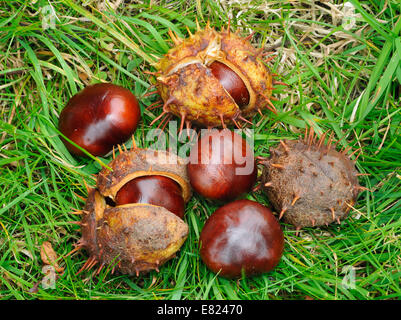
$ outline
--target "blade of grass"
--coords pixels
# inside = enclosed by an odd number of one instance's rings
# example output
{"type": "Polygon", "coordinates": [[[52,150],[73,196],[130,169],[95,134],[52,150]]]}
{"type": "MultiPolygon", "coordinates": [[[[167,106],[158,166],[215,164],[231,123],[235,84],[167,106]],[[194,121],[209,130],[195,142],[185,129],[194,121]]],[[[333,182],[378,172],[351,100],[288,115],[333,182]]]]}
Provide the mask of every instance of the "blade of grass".
{"type": "MultiPolygon", "coordinates": [[[[87,10],[70,0],[63,0],[66,4],[79,13],[90,20],[101,28],[107,32],[117,40],[123,43],[134,52],[143,59],[150,64],[152,64],[156,61],[140,49],[138,45],[114,29],[110,27],[102,21],[96,17],[87,10]]],[[[98,11],[94,7],[93,10],[98,11]]]]}

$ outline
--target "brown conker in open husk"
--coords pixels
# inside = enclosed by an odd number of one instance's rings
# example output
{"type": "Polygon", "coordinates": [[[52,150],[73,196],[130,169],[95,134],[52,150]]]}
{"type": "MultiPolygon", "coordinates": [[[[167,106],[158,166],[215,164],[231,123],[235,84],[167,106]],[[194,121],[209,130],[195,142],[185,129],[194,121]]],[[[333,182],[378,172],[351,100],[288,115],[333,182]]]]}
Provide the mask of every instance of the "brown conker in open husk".
{"type": "Polygon", "coordinates": [[[97,175],[97,189],[91,189],[83,211],[81,224],[82,237],[78,243],[78,247],[84,247],[91,255],[80,271],[89,269],[96,265],[101,269],[107,264],[115,264],[115,269],[127,274],[137,274],[159,268],[163,263],[172,258],[186,240],[188,233],[188,226],[181,218],[163,206],[146,203],[132,203],[122,204],[116,203],[116,197],[119,191],[129,182],[144,177],[163,177],[170,180],[179,186],[183,201],[187,202],[191,195],[191,191],[184,160],[168,152],[145,149],[136,148],[121,153],[108,165],[113,171],[105,168],[97,175]]]}
{"type": "Polygon", "coordinates": [[[164,207],[181,218],[184,218],[185,204],[182,194],[181,187],[174,181],[170,178],[158,175],[151,176],[145,176],[136,178],[125,184],[117,193],[115,199],[116,206],[132,203],[145,203],[164,207]]]}
{"type": "Polygon", "coordinates": [[[346,151],[338,152],[332,144],[332,137],[325,143],[326,134],[322,135],[318,142],[312,128],[305,135],[303,139],[281,141],[277,147],[270,149],[270,158],[262,162],[263,166],[262,181],[263,188],[272,204],[284,221],[294,225],[298,230],[303,227],[327,225],[335,221],[339,222],[345,218],[356,201],[359,191],[364,188],[359,186],[357,172],[354,162],[347,156],[346,151]]]}
{"type": "Polygon", "coordinates": [[[248,40],[230,31],[230,26],[218,32],[208,24],[205,29],[200,29],[194,34],[190,33],[190,38],[182,39],[170,31],[170,35],[176,46],[170,49],[156,65],[156,85],[159,93],[164,103],[163,112],[160,116],[172,114],[181,118],[183,123],[189,123],[193,122],[204,127],[223,127],[227,125],[236,124],[238,120],[243,120],[250,117],[258,111],[267,108],[275,112],[277,112],[270,100],[272,93],[274,81],[271,73],[262,60],[263,54],[263,49],[256,49],[248,40]]]}

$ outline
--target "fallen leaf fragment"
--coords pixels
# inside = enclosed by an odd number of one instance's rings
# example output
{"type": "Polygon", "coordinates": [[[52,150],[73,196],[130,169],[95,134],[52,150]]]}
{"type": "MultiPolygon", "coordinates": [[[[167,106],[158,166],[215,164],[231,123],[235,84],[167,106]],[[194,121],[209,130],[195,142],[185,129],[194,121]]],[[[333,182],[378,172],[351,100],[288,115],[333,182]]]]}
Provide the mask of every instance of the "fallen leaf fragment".
{"type": "Polygon", "coordinates": [[[51,243],[47,241],[46,241],[42,243],[41,250],[41,258],[44,264],[53,266],[58,273],[62,273],[64,270],[64,268],[59,266],[57,262],[58,257],[56,253],[52,247],[51,243]]]}

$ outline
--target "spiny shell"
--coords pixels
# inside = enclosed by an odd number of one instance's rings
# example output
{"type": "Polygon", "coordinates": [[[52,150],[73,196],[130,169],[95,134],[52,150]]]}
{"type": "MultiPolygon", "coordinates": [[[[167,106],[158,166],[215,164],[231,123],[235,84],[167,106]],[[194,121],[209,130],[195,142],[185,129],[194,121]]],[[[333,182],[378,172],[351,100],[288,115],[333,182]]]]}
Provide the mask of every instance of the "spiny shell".
{"type": "Polygon", "coordinates": [[[299,141],[289,140],[282,141],[276,148],[271,148],[270,152],[271,156],[267,161],[263,162],[264,166],[262,177],[262,182],[265,191],[270,201],[286,222],[293,224],[299,229],[303,227],[327,225],[335,221],[339,222],[346,217],[357,198],[360,188],[358,181],[357,173],[354,163],[345,153],[336,151],[330,143],[326,145],[324,143],[325,133],[317,143],[312,130],[310,135],[299,141]]]}
{"type": "Polygon", "coordinates": [[[167,53],[155,66],[158,70],[157,87],[164,102],[163,113],[171,113],[187,121],[194,122],[207,127],[222,126],[233,123],[239,117],[250,117],[257,111],[265,107],[270,108],[271,103],[269,99],[272,93],[273,82],[271,73],[261,60],[262,51],[253,47],[247,39],[241,37],[235,33],[230,32],[228,28],[219,32],[208,26],[203,30],[199,30],[188,38],[183,40],[170,33],[176,46],[170,49],[167,53]],[[248,105],[241,109],[213,75],[208,67],[214,60],[224,64],[232,70],[241,78],[248,90],[250,98],[248,105]]]}
{"type": "Polygon", "coordinates": [[[186,203],[192,195],[184,160],[169,152],[135,148],[129,151],[122,152],[108,164],[112,170],[105,168],[99,173],[97,180],[97,189],[91,189],[84,209],[81,224],[82,237],[76,246],[86,248],[90,254],[89,259],[80,270],[91,269],[96,263],[100,265],[98,270],[109,264],[116,264],[116,269],[123,273],[136,274],[158,268],[162,264],[173,257],[188,236],[188,226],[184,221],[164,207],[140,203],[136,203],[113,206],[109,205],[105,198],[110,198],[114,200],[117,193],[126,183],[136,178],[149,175],[158,175],[165,176],[175,181],[181,186],[183,199],[186,203]]]}
{"type": "Polygon", "coordinates": [[[90,260],[101,265],[116,264],[119,271],[128,274],[137,274],[157,268],[162,264],[174,256],[186,239],[188,232],[188,227],[186,223],[175,215],[164,208],[147,204],[131,204],[115,207],[108,207],[105,203],[104,199],[97,190],[92,190],[87,201],[82,222],[82,237],[81,242],[90,254],[90,260]]]}

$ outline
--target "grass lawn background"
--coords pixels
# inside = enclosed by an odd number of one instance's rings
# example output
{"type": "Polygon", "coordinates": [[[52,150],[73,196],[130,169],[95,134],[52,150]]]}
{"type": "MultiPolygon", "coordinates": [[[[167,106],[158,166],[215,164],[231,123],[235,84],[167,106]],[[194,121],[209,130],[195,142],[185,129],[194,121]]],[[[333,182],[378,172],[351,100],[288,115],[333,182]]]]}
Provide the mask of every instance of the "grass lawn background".
{"type": "MultiPolygon", "coordinates": [[[[346,10],[342,1],[199,1],[107,1],[0,1],[0,299],[310,299],[399,299],[401,295],[401,137],[400,85],[401,81],[401,5],[398,0],[350,1],[351,10],[346,10]],[[339,147],[351,147],[350,154],[361,147],[357,165],[359,172],[368,174],[360,177],[360,184],[370,190],[361,192],[350,217],[341,223],[322,228],[304,228],[297,237],[292,226],[281,223],[285,234],[285,252],[279,265],[270,273],[237,281],[216,277],[201,261],[198,249],[199,234],[207,217],[219,207],[196,194],[187,206],[186,218],[190,231],[188,238],[176,257],[156,271],[138,278],[111,274],[107,267],[94,278],[91,271],[75,275],[88,258],[84,250],[65,258],[80,236],[77,226],[67,222],[80,219],[72,211],[83,206],[81,198],[87,195],[84,183],[94,186],[93,177],[100,169],[100,162],[108,163],[111,157],[82,159],[72,157],[61,142],[57,129],[58,115],[70,97],[90,83],[112,82],[130,89],[140,100],[143,118],[135,134],[136,145],[146,147],[145,138],[150,123],[162,110],[145,111],[146,107],[158,99],[155,95],[144,97],[153,78],[142,71],[154,71],[150,63],[165,53],[172,44],[168,34],[170,28],[182,37],[188,36],[186,28],[196,32],[196,18],[203,27],[207,22],[219,29],[231,20],[231,28],[246,36],[255,30],[251,43],[277,53],[277,58],[266,63],[288,86],[275,91],[277,116],[266,110],[263,117],[258,114],[253,118],[255,133],[255,156],[269,156],[269,148],[283,138],[294,139],[303,134],[306,125],[312,125],[319,135],[328,130],[334,131],[336,139],[342,139],[339,147]],[[40,248],[43,241],[50,241],[59,257],[58,264],[65,268],[54,289],[43,289],[41,283],[43,278],[40,248]]],[[[245,197],[270,205],[264,193],[254,192],[245,197]]]]}

